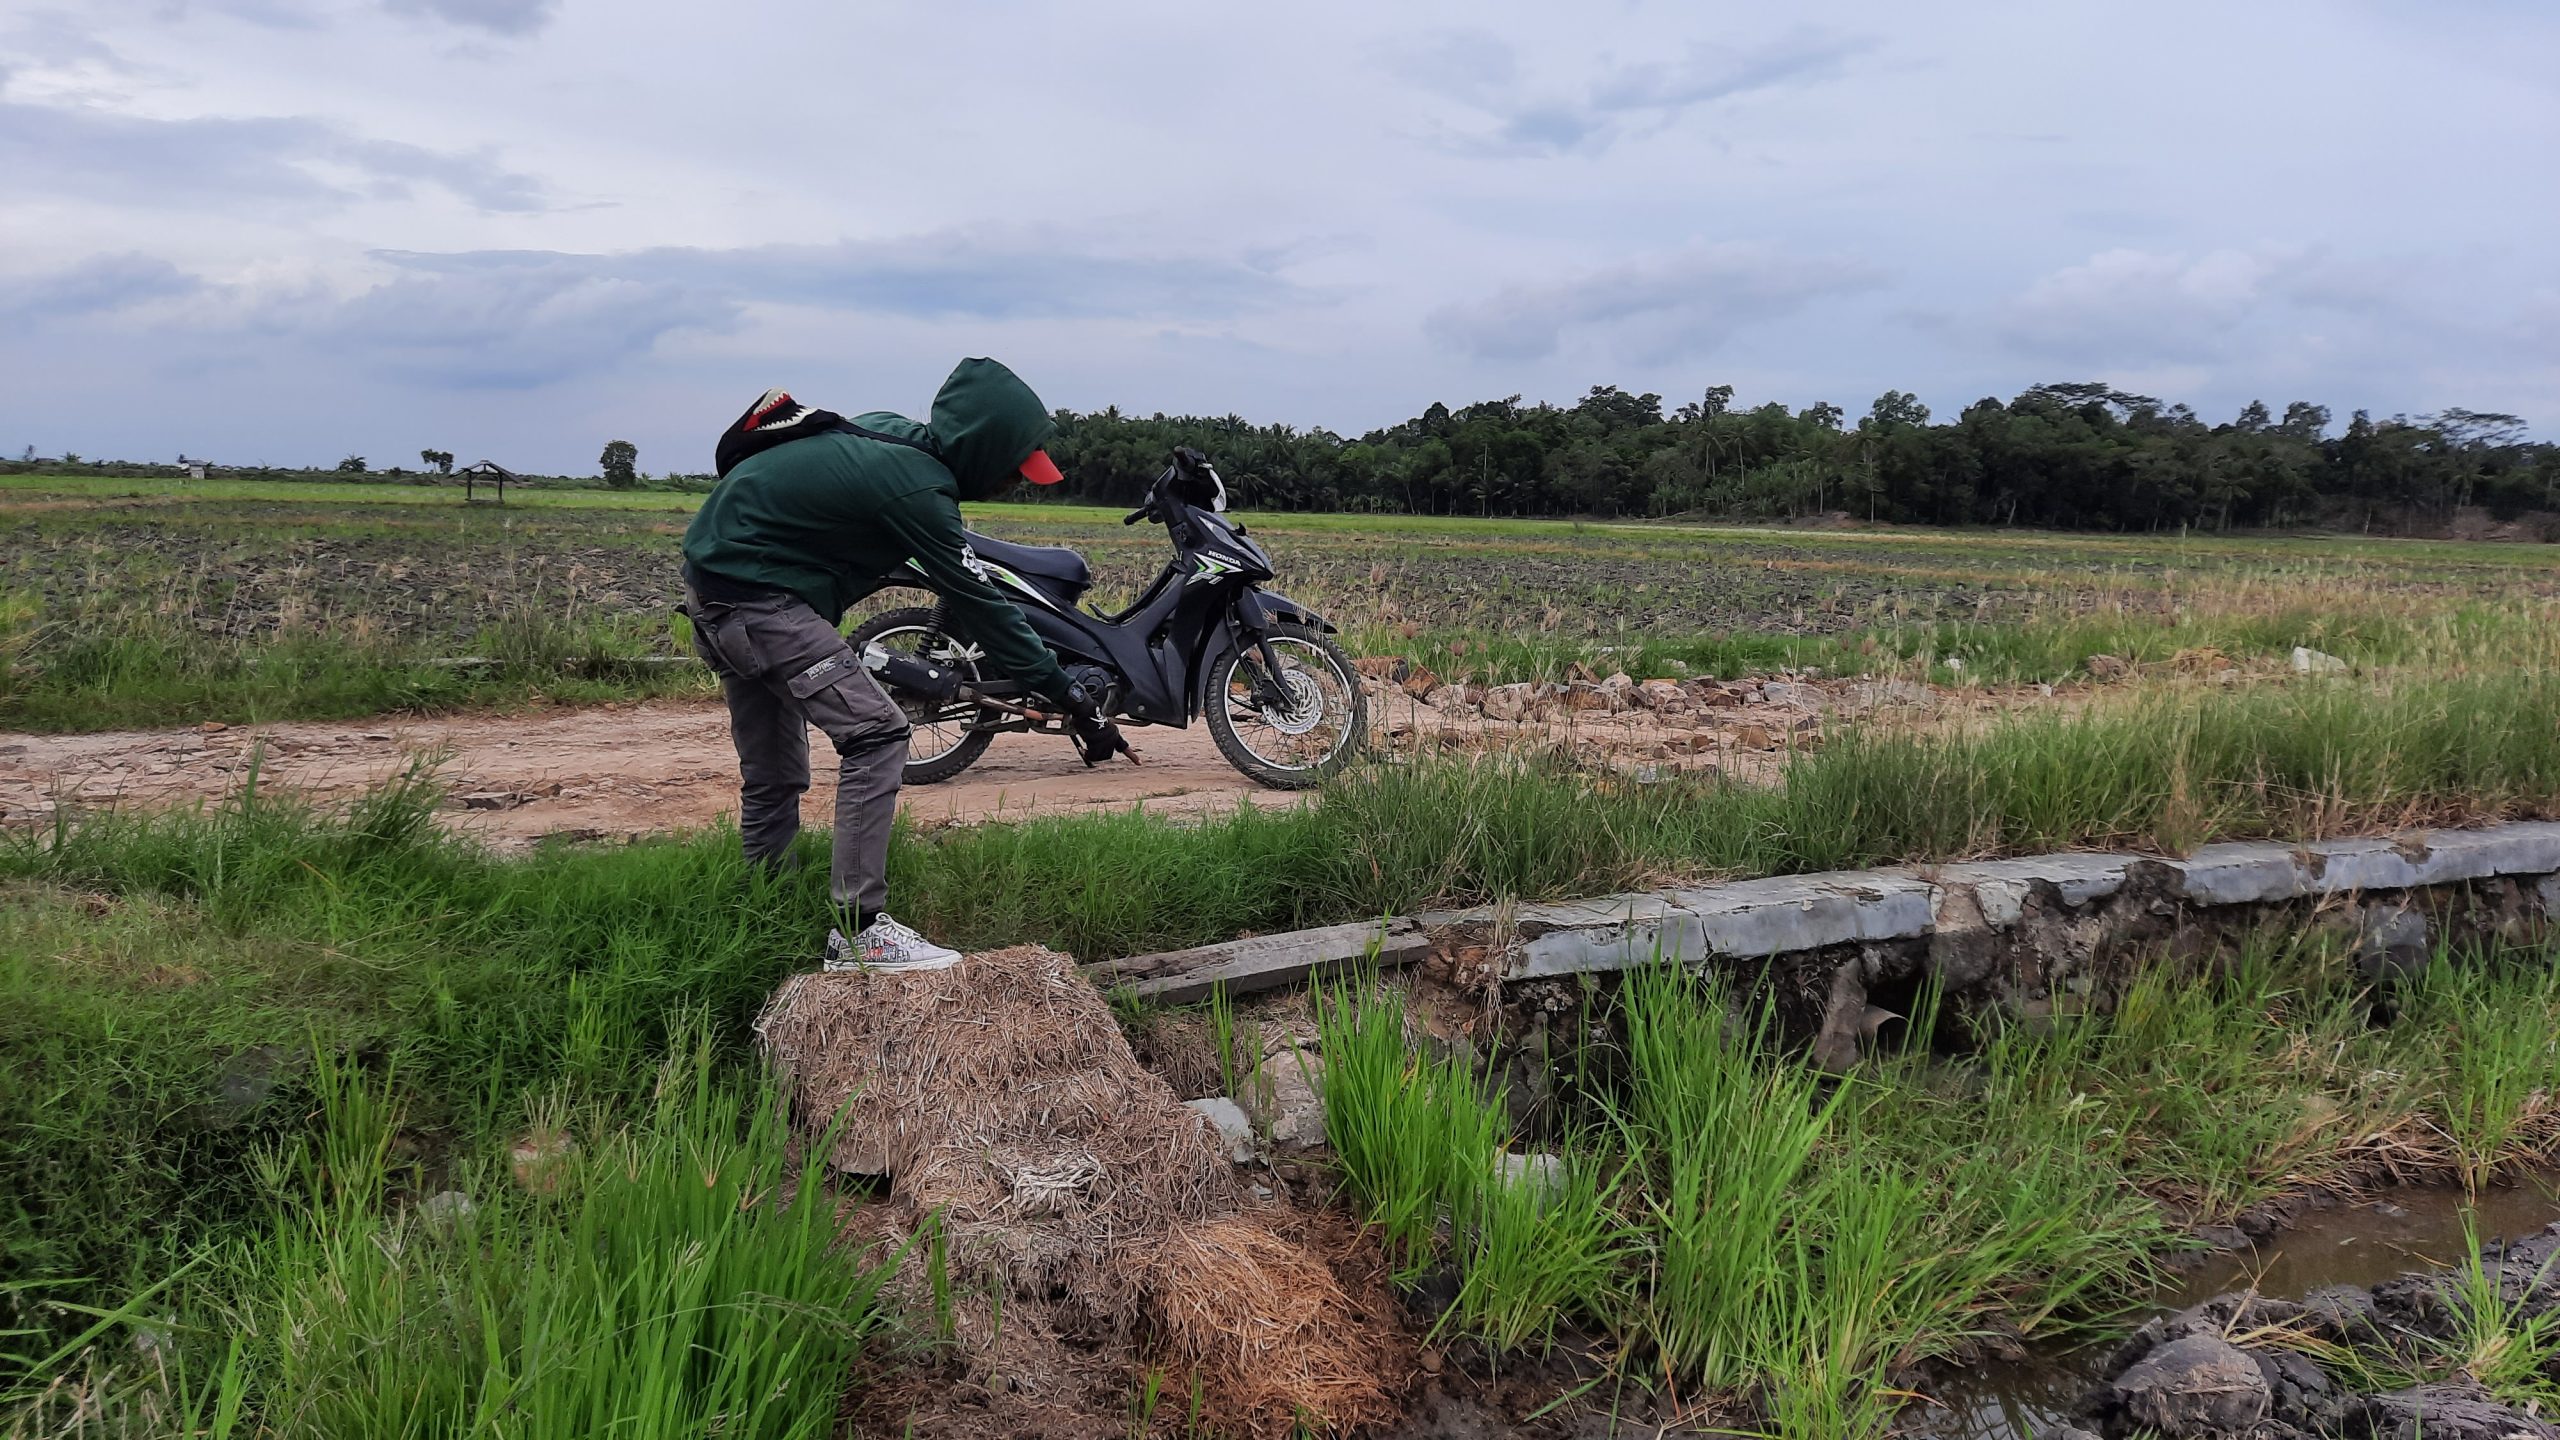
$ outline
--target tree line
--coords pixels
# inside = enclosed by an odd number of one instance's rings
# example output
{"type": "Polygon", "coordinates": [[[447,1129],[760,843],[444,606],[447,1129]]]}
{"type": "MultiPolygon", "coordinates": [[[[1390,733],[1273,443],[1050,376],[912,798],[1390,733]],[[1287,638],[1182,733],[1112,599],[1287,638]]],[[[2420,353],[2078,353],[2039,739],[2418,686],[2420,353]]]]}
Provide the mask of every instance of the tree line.
{"type": "Polygon", "coordinates": [[[2190,409],[2092,382],[2036,385],[2009,401],[1986,397],[1941,422],[1910,393],[1889,390],[1853,422],[1838,405],[1734,407],[1732,386],[1717,386],[1666,415],[1661,396],[1598,385],[1574,405],[1523,404],[1518,396],[1452,409],[1436,403],[1418,417],[1351,439],[1330,431],[1215,417],[1060,412],[1052,454],[1069,477],[1055,499],[1134,505],[1177,444],[1212,455],[1239,507],[1500,516],[1661,516],[1690,513],[1776,518],[1834,515],[1901,523],[2118,530],[2254,527],[2437,519],[2474,505],[2507,519],[2529,510],[2560,511],[2560,447],[2528,441],[2518,416],[2460,409],[2378,420],[2359,410],[2334,434],[2326,407],[2295,401],[2279,415],[2254,401],[2227,424],[2207,424],[2190,409]]]}
{"type": "MultiPolygon", "coordinates": [[[[2008,401],[1986,397],[1944,422],[1908,392],[1888,391],[1854,421],[1837,405],[1735,407],[1732,386],[1717,385],[1666,414],[1661,396],[1598,385],[1574,405],[1524,404],[1518,396],[1451,409],[1437,402],[1415,418],[1356,437],[1240,418],[1059,411],[1051,452],[1068,477],[1064,484],[1017,497],[1133,506],[1179,444],[1211,454],[1240,508],[1438,515],[1848,517],[1884,522],[2110,530],[2429,523],[2477,506],[2504,520],[2529,511],[2560,512],[2560,446],[2529,440],[2518,416],[2458,408],[2379,420],[2360,410],[2335,429],[2328,408],[2297,400],[2279,414],[2254,401],[2227,423],[2207,424],[2190,409],[2092,382],[2036,385],[2008,401]]],[[[616,439],[598,457],[602,484],[707,491],[709,474],[640,475],[636,446],[616,439]]],[[[0,473],[78,466],[100,473],[163,473],[167,466],[38,459],[32,449],[0,473]]],[[[241,477],[344,479],[369,473],[363,456],[348,456],[331,472],[224,466],[241,477]]],[[[454,467],[451,451],[422,449],[423,478],[444,479],[454,467]]],[[[539,477],[550,484],[592,485],[595,477],[539,477]]]]}

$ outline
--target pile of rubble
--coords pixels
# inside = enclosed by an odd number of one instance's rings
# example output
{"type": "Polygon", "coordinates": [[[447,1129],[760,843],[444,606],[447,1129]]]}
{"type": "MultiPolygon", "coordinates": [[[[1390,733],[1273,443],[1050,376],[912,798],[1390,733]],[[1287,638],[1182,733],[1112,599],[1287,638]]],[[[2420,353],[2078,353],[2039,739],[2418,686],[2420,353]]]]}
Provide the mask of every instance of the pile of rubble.
{"type": "Polygon", "coordinates": [[[1421,743],[1483,745],[1518,739],[1647,760],[1675,760],[1683,755],[1783,751],[1819,744],[1827,719],[1890,711],[1917,716],[1938,709],[1942,697],[1928,685],[1908,680],[1821,681],[1792,675],[1762,680],[1636,679],[1622,672],[1602,676],[1577,663],[1562,680],[1490,684],[1445,680],[1398,657],[1369,657],[1355,662],[1368,692],[1373,722],[1388,745],[1421,743]]]}
{"type": "Polygon", "coordinates": [[[2374,1287],[2331,1286],[2292,1301],[2245,1292],[2226,1294],[2147,1324],[2122,1346],[2104,1373],[2115,1375],[2083,1401],[2082,1416],[2104,1436],[2216,1437],[2285,1440],[2332,1436],[2389,1437],[2393,1440],[2560,1440],[2560,1427],[2535,1414],[2532,1402],[2510,1406],[2474,1376],[2497,1357],[2479,1352],[2484,1343],[2511,1347],[2544,1334],[2560,1309],[2560,1225],[2483,1255],[2478,1279],[2467,1285],[2461,1271],[2410,1274],[2374,1287]],[[2397,1388],[2369,1392],[2341,1376],[2390,1377],[2397,1388]],[[2494,1317],[2471,1313],[2482,1302],[2497,1307],[2494,1317]],[[2335,1357],[2326,1369],[2311,1357],[2335,1357]]]}

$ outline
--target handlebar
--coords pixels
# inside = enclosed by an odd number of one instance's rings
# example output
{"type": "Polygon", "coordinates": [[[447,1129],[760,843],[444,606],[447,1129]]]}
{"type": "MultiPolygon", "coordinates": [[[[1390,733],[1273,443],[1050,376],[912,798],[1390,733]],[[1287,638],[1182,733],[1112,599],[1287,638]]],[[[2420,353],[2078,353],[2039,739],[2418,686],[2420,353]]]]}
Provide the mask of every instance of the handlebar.
{"type": "Polygon", "coordinates": [[[1146,505],[1142,506],[1125,516],[1122,523],[1126,526],[1133,526],[1141,521],[1153,518],[1154,512],[1153,501],[1146,505]]]}

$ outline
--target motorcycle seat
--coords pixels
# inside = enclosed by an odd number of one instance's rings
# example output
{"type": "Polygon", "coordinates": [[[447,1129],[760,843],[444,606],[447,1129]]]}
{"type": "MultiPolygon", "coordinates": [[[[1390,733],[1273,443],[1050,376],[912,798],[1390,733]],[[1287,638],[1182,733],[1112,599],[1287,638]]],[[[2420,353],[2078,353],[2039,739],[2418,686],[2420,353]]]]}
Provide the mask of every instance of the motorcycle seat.
{"type": "Polygon", "coordinates": [[[972,551],[982,559],[1005,567],[1025,577],[1043,579],[1079,591],[1089,587],[1092,574],[1084,557],[1069,547],[1021,545],[968,531],[964,534],[972,551]]]}

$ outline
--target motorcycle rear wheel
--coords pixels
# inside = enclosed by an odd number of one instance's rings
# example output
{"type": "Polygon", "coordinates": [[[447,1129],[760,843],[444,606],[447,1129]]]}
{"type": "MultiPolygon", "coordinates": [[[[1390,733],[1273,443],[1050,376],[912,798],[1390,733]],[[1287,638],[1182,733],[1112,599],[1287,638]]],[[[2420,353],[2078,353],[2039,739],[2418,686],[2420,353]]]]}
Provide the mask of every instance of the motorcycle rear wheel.
{"type": "MultiPolygon", "coordinates": [[[[911,727],[908,756],[902,774],[904,784],[921,785],[941,782],[959,774],[981,757],[993,742],[994,734],[975,725],[1002,723],[1003,712],[965,705],[934,706],[890,689],[889,696],[906,713],[911,727]]],[[[969,682],[980,678],[976,661],[947,653],[954,641],[935,626],[935,611],[929,607],[905,607],[881,613],[864,622],[849,639],[856,653],[872,642],[899,654],[955,665],[969,682]]]]}
{"type": "Polygon", "coordinates": [[[1299,625],[1284,623],[1271,626],[1268,639],[1282,666],[1281,682],[1291,691],[1292,702],[1286,709],[1255,704],[1252,681],[1261,664],[1252,652],[1230,653],[1215,662],[1207,679],[1205,711],[1210,734],[1224,757],[1242,773],[1264,786],[1281,789],[1311,789],[1347,766],[1367,743],[1366,698],[1350,658],[1327,634],[1299,625]]]}

